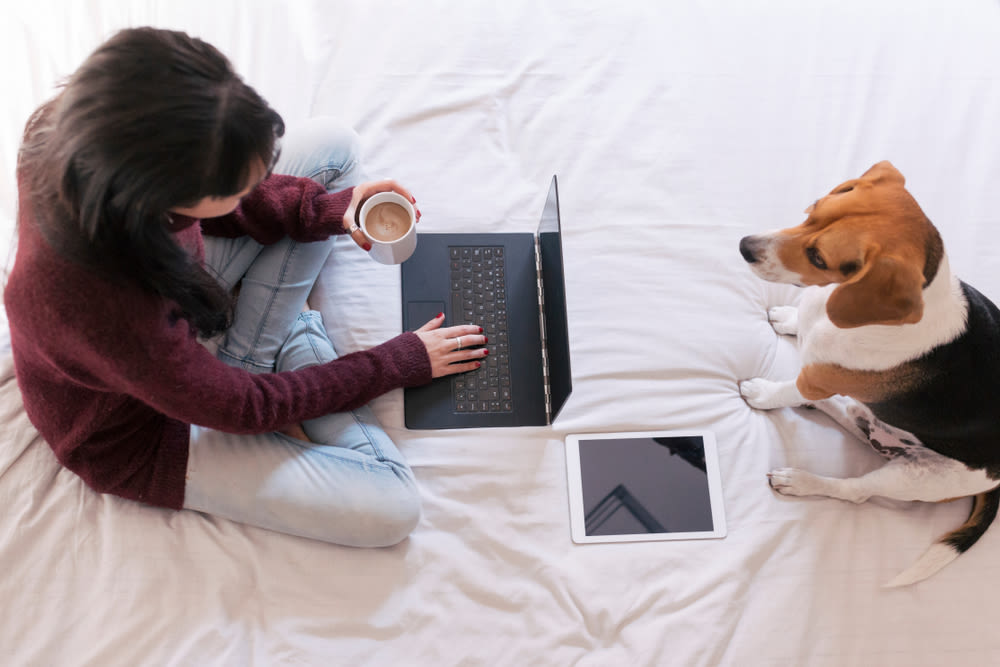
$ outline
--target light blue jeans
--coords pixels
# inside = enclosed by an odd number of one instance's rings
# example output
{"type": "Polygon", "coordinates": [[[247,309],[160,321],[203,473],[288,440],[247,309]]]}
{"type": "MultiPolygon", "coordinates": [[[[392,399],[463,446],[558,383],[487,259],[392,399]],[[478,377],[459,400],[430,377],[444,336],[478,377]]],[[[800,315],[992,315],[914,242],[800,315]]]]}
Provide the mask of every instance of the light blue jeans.
{"type": "MultiPolygon", "coordinates": [[[[366,405],[354,411],[334,414],[302,423],[312,444],[278,433],[237,435],[192,425],[184,507],[271,530],[344,545],[364,547],[389,546],[406,538],[420,518],[420,500],[413,473],[366,405]]],[[[301,310],[332,247],[332,241],[300,244],[287,238],[266,247],[247,237],[228,239],[205,236],[206,263],[228,289],[242,281],[232,324],[219,344],[217,355],[222,362],[256,373],[288,371],[330,361],[337,357],[318,312],[301,310]]],[[[358,184],[362,179],[357,134],[330,118],[316,118],[286,135],[275,172],[312,178],[331,192],[358,184]]]]}

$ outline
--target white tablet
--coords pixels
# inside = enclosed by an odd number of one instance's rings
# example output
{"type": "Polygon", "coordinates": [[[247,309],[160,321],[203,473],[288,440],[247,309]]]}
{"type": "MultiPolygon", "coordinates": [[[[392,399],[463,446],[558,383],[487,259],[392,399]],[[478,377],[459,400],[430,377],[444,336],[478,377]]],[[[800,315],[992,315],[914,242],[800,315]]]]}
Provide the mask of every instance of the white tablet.
{"type": "Polygon", "coordinates": [[[566,451],[572,540],[577,543],[723,538],[726,532],[717,450],[713,433],[706,431],[653,431],[639,432],[572,434],[566,437],[566,451]]]}

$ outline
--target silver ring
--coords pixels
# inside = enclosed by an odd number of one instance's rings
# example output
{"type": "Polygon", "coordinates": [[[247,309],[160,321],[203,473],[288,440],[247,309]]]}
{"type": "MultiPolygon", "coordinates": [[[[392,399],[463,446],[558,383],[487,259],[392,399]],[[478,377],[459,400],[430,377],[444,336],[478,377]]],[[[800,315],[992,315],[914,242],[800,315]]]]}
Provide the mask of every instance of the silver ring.
{"type": "Polygon", "coordinates": [[[461,350],[463,346],[462,345],[462,336],[459,336],[455,339],[457,343],[457,347],[456,350],[461,350]]]}

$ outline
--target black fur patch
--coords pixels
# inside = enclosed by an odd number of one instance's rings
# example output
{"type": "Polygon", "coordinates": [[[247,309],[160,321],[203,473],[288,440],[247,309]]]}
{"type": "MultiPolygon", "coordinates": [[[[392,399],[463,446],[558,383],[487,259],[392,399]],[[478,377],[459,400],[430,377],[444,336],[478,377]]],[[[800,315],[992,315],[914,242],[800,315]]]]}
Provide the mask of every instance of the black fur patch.
{"type": "Polygon", "coordinates": [[[953,548],[959,553],[965,552],[982,536],[996,517],[1000,503],[1000,487],[987,493],[982,500],[977,496],[974,501],[969,519],[973,522],[961,528],[951,534],[944,542],[953,548]]]}
{"type": "Polygon", "coordinates": [[[906,453],[906,449],[899,447],[895,447],[883,445],[881,442],[873,438],[869,438],[870,445],[881,455],[886,458],[894,458],[902,455],[906,453]]]}

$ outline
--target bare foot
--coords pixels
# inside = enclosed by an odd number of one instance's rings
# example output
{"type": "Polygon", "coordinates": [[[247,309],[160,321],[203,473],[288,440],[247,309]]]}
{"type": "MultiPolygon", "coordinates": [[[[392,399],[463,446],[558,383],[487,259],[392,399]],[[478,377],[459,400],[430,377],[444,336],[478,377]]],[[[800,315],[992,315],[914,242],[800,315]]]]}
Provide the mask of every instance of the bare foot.
{"type": "Polygon", "coordinates": [[[308,442],[311,442],[300,424],[294,424],[278,431],[290,437],[308,442]]]}

